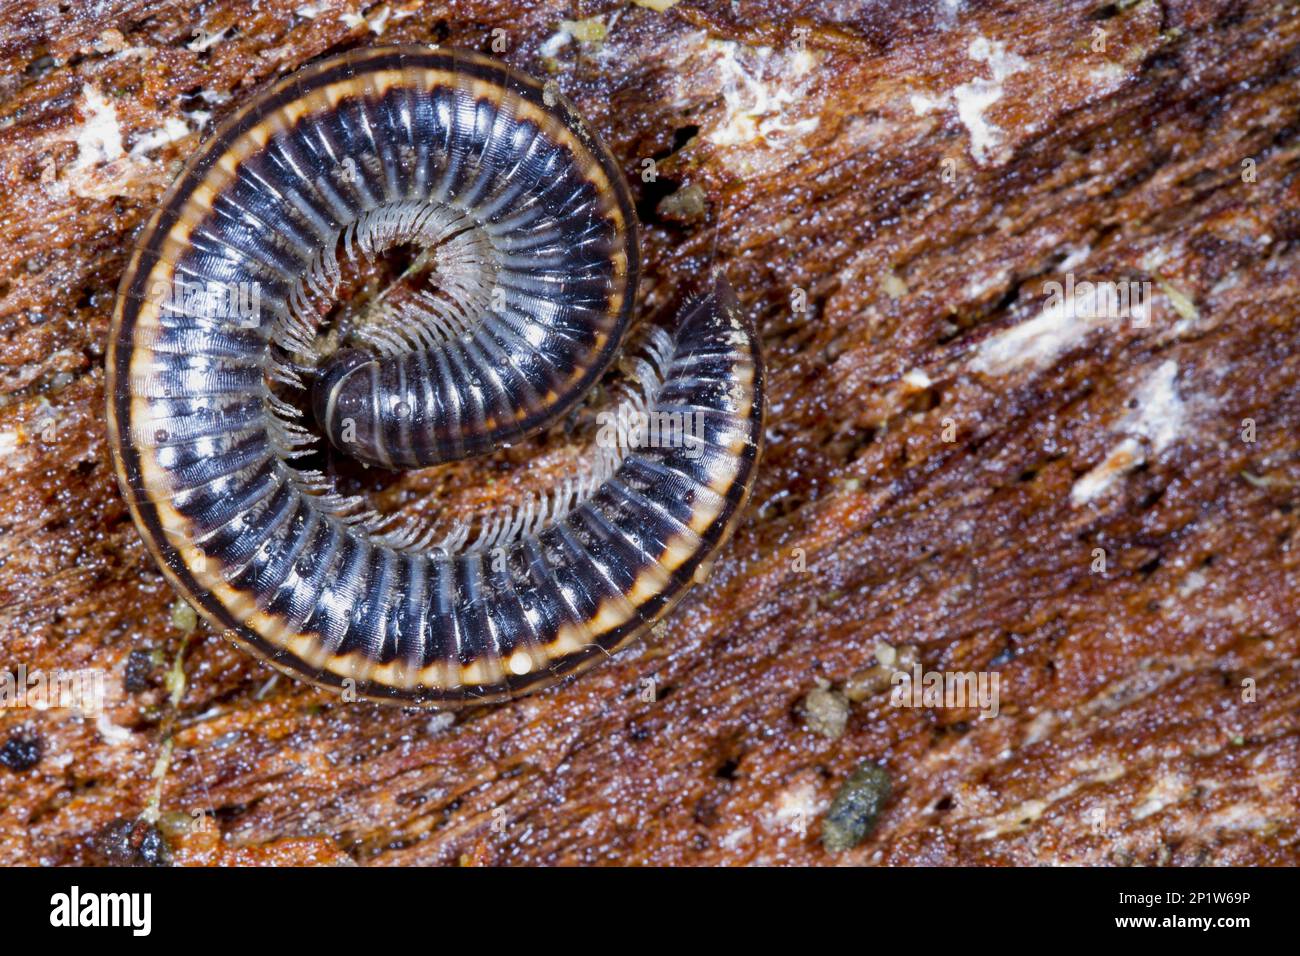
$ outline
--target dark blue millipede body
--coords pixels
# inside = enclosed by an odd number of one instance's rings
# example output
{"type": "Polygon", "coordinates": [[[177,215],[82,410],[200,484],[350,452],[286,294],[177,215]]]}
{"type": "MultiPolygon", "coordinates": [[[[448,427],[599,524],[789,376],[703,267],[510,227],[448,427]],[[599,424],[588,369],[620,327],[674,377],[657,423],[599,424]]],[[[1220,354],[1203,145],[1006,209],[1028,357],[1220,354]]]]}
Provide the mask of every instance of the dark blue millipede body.
{"type": "Polygon", "coordinates": [[[686,307],[673,330],[630,336],[638,275],[637,225],[628,187],[611,154],[558,92],[488,57],[436,47],[382,47],[330,58],[272,84],[227,120],[188,162],[141,233],[120,286],[107,360],[108,419],[117,475],[142,537],[177,590],[229,638],[292,676],[378,700],[445,706],[507,698],[573,674],[646,631],[707,573],[752,489],[763,433],[763,368],[755,329],[720,276],[686,307]],[[636,384],[624,406],[665,429],[590,450],[591,467],[554,496],[475,523],[480,535],[433,539],[415,527],[396,526],[340,492],[324,460],[340,455],[385,468],[409,469],[480,455],[538,432],[571,413],[621,355],[636,384]],[[390,270],[355,294],[342,294],[366,268],[390,270]]]}

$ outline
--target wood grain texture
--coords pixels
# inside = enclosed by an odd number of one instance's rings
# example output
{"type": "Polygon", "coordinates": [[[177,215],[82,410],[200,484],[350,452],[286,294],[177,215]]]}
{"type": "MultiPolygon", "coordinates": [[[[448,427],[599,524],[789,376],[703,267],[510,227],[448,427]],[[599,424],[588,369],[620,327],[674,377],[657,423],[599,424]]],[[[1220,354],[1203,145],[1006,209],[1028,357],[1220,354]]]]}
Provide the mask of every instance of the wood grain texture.
{"type": "MultiPolygon", "coordinates": [[[[1300,13],[1294,4],[1245,0],[845,3],[683,1],[664,13],[616,2],[584,2],[567,43],[554,38],[574,3],[215,2],[196,19],[179,4],[104,2],[93,17],[46,3],[9,3],[0,30],[0,669],[102,669],[109,697],[103,716],[25,709],[0,710],[0,863],[307,863],[1296,864],[1300,801],[1300,544],[1295,507],[1300,471],[1300,13]],[[146,554],[114,484],[105,441],[102,361],[112,301],[132,235],[202,133],[264,82],[321,54],[376,42],[442,42],[490,52],[496,35],[512,65],[554,78],[605,138],[632,181],[645,227],[643,311],[666,315],[716,263],[760,321],[770,369],[769,443],[750,512],[707,583],[654,636],[579,680],[521,701],[449,717],[347,702],[280,678],[188,619],[146,554]],[[1000,712],[891,706],[889,676],[891,666],[998,674],[1000,712]],[[820,821],[840,785],[866,762],[885,767],[893,788],[875,829],[857,848],[831,855],[820,842],[820,821]],[[1045,298],[1066,277],[1151,283],[1150,322],[1062,315],[1045,298]]],[[[393,506],[447,512],[516,495],[566,456],[562,434],[482,462],[361,479],[393,506]]]]}

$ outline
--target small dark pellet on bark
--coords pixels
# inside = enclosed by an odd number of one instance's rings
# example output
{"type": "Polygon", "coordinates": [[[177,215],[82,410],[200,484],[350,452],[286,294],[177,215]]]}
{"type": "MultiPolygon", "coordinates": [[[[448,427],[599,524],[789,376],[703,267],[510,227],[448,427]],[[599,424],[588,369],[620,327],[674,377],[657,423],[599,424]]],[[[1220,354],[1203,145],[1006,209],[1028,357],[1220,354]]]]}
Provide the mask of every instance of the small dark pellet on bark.
{"type": "Polygon", "coordinates": [[[10,737],[0,749],[0,765],[14,772],[26,771],[39,763],[43,753],[43,746],[40,738],[24,733],[19,733],[10,737]]]}
{"type": "Polygon", "coordinates": [[[884,769],[871,764],[864,764],[847,779],[835,796],[822,824],[822,843],[829,852],[842,852],[860,844],[874,828],[891,791],[890,777],[884,769]]]}
{"type": "Polygon", "coordinates": [[[167,844],[157,826],[139,819],[131,818],[120,818],[113,821],[91,837],[90,864],[98,866],[164,866],[170,863],[167,844]]]}

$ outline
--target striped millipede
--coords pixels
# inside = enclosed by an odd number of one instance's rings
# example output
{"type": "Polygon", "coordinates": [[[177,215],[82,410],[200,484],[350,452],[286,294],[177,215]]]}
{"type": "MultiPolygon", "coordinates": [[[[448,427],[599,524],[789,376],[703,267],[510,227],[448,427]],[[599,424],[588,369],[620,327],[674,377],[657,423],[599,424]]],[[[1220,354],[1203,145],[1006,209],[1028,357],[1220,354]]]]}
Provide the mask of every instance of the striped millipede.
{"type": "Polygon", "coordinates": [[[755,330],[720,275],[680,314],[675,329],[636,333],[641,357],[628,358],[639,265],[636,217],[627,185],[610,153],[559,93],[489,57],[441,48],[381,47],[329,58],[275,82],[232,115],[191,157],[140,234],[120,286],[107,360],[108,426],[118,479],[141,535],[173,587],[231,640],[294,677],[370,699],[439,706],[498,700],[547,686],[643,634],[707,573],[749,496],[763,436],[763,367],[755,330]],[[479,524],[479,536],[434,540],[417,527],[396,526],[341,493],[319,456],[341,454],[384,468],[409,469],[483,454],[571,417],[619,356],[636,373],[629,403],[649,420],[683,423],[676,441],[603,443],[588,471],[558,492],[479,524]],[[403,250],[412,258],[375,293],[338,301],[343,275],[403,250]]]}

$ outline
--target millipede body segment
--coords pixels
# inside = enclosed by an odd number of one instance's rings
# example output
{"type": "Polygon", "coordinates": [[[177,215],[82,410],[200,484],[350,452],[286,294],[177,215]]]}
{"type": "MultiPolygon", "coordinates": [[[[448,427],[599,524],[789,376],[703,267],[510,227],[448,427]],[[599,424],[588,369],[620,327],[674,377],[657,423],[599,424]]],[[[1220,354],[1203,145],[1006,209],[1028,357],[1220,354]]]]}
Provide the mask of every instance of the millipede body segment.
{"type": "Polygon", "coordinates": [[[511,697],[578,670],[644,632],[705,575],[750,492],[762,441],[763,369],[756,333],[721,277],[685,308],[674,329],[649,337],[636,412],[668,427],[658,440],[603,446],[587,478],[551,501],[521,509],[475,540],[433,546],[427,535],[393,529],[340,494],[320,460],[331,453],[393,470],[476,456],[535,433],[570,413],[624,351],[634,309],[638,268],[637,225],[626,182],[610,154],[559,93],[490,58],[462,51],[385,46],[325,60],[273,84],[227,120],[188,162],[138,239],[120,288],[107,361],[109,428],[118,477],[143,538],[178,591],[234,641],[296,677],[375,699],[446,706],[511,697]],[[400,259],[400,273],[363,295],[340,296],[357,267],[387,258],[400,259]]]}

